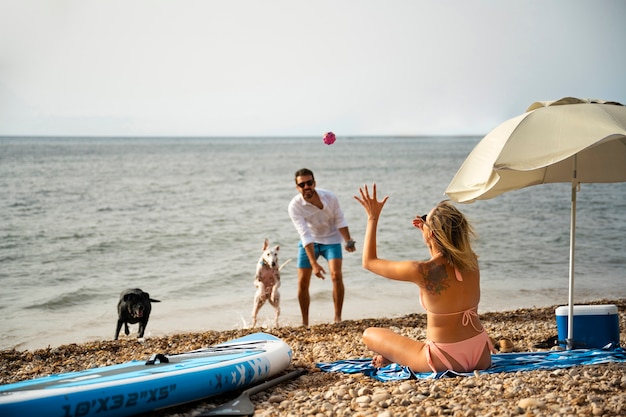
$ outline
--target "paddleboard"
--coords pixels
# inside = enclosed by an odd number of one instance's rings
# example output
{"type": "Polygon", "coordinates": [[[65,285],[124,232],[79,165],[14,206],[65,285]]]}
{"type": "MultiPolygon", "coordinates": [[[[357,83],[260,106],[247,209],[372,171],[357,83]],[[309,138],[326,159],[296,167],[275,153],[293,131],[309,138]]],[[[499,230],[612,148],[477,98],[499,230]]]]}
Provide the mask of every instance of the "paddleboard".
{"type": "Polygon", "coordinates": [[[0,417],[20,416],[87,417],[91,416],[108,417],[129,416],[198,400],[249,386],[262,381],[285,370],[291,362],[292,350],[284,341],[266,333],[256,333],[211,347],[175,355],[155,354],[146,361],[133,361],[121,364],[49,376],[0,386],[0,417]]]}

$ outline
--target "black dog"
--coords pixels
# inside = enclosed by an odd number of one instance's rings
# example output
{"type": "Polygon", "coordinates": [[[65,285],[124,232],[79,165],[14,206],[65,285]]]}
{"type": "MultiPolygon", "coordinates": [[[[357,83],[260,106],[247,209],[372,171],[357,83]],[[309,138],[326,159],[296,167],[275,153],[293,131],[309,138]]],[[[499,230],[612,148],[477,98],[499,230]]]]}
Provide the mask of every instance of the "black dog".
{"type": "Polygon", "coordinates": [[[117,340],[123,323],[125,327],[125,334],[130,335],[128,324],[132,324],[139,323],[138,338],[142,338],[144,334],[151,310],[151,302],[160,302],[159,300],[151,299],[149,294],[139,289],[127,289],[121,293],[118,305],[118,319],[115,334],[115,340],[117,340]]]}

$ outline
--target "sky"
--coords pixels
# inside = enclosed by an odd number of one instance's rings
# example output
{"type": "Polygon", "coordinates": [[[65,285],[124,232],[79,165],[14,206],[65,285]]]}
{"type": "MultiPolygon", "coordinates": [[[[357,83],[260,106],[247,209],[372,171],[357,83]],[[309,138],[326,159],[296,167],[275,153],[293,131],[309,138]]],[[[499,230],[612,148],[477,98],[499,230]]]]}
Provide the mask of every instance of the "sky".
{"type": "Polygon", "coordinates": [[[505,120],[523,112],[532,102],[569,96],[626,102],[626,0],[308,0],[101,0],[0,0],[0,136],[320,136],[330,129],[340,136],[401,135],[483,135],[505,120]]]}

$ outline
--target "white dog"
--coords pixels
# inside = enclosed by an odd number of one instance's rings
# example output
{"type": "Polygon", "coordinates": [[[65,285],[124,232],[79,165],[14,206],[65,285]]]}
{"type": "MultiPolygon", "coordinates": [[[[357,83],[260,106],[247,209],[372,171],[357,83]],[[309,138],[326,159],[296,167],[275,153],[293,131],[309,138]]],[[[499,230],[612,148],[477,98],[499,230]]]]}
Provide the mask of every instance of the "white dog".
{"type": "Polygon", "coordinates": [[[279,267],[278,264],[278,259],[279,245],[270,249],[269,241],[265,238],[262,254],[257,265],[256,271],[255,284],[257,288],[254,298],[254,305],[252,313],[252,327],[256,326],[258,312],[267,300],[275,308],[275,324],[278,328],[278,320],[280,313],[280,294],[278,290],[280,286],[280,271],[291,259],[288,260],[279,267]]]}

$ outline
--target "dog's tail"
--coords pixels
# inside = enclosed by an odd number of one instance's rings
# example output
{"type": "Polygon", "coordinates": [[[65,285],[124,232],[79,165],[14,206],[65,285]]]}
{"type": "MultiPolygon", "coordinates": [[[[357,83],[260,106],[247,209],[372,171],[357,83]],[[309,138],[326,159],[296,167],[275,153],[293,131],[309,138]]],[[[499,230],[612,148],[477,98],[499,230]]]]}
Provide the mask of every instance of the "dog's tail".
{"type": "Polygon", "coordinates": [[[279,267],[279,269],[277,270],[281,271],[285,265],[286,266],[289,262],[291,262],[292,259],[291,258],[287,260],[279,267]]]}

